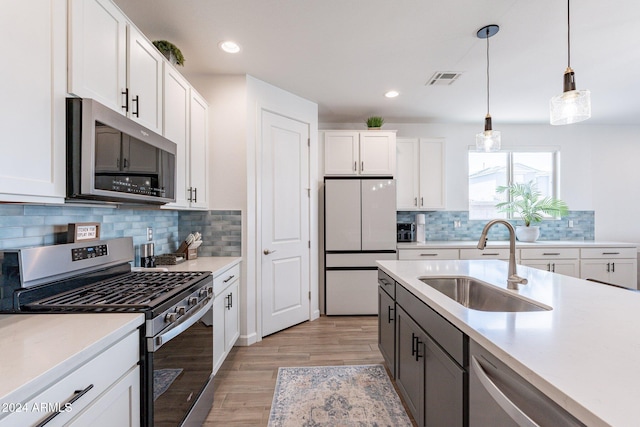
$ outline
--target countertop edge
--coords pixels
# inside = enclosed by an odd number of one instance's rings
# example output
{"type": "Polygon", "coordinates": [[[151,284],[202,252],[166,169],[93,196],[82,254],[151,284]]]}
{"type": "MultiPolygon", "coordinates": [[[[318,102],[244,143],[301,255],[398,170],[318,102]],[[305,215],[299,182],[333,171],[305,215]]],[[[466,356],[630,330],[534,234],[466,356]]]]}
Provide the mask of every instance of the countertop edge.
{"type": "Polygon", "coordinates": [[[170,271],[211,271],[213,276],[215,277],[232,267],[242,262],[242,257],[221,257],[214,256],[210,257],[200,257],[193,260],[188,260],[176,265],[167,265],[161,266],[166,268],[170,271]]]}

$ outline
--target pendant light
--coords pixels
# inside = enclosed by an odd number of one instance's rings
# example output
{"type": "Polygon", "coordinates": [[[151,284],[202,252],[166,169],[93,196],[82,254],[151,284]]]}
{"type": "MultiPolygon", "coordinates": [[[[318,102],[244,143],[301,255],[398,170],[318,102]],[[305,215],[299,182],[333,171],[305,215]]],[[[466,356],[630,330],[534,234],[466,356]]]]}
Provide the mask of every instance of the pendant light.
{"type": "Polygon", "coordinates": [[[553,125],[562,125],[576,123],[591,118],[590,90],[576,90],[574,71],[572,69],[570,65],[570,0],[567,0],[567,24],[568,29],[567,34],[568,61],[567,68],[564,74],[563,93],[560,95],[552,97],[550,101],[550,123],[553,125]]]}
{"type": "Polygon", "coordinates": [[[478,30],[477,37],[486,39],[487,62],[487,113],[485,119],[484,131],[480,133],[476,134],[476,149],[479,151],[483,151],[487,152],[500,150],[501,142],[501,132],[492,130],[492,125],[491,116],[489,112],[490,97],[489,76],[489,38],[496,34],[499,30],[499,25],[489,25],[478,30]]]}

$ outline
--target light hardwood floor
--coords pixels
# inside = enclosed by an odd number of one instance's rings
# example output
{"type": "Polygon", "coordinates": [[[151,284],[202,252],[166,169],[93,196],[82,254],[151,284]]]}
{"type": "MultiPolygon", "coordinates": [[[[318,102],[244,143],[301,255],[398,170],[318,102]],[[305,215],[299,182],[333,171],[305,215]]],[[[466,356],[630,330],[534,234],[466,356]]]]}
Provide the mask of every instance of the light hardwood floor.
{"type": "Polygon", "coordinates": [[[264,338],[261,342],[247,347],[234,347],[216,375],[214,383],[215,391],[213,407],[204,425],[208,427],[217,426],[233,427],[238,426],[267,426],[269,414],[279,367],[337,365],[383,364],[383,358],[377,347],[377,316],[329,317],[323,316],[312,322],[306,322],[264,338]]]}

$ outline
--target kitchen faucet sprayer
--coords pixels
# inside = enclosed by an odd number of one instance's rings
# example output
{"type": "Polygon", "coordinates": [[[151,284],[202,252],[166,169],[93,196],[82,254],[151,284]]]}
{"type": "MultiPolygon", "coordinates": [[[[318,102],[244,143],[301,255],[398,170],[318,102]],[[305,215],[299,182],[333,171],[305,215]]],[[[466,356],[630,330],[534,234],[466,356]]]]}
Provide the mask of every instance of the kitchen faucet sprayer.
{"type": "Polygon", "coordinates": [[[515,229],[508,221],[501,219],[495,219],[488,222],[485,226],[481,234],[477,247],[479,250],[484,250],[486,246],[487,235],[490,228],[497,223],[501,223],[505,225],[509,231],[510,238],[509,255],[509,260],[507,284],[508,289],[518,290],[518,284],[528,284],[527,278],[523,278],[517,275],[517,272],[515,258],[515,229]]]}

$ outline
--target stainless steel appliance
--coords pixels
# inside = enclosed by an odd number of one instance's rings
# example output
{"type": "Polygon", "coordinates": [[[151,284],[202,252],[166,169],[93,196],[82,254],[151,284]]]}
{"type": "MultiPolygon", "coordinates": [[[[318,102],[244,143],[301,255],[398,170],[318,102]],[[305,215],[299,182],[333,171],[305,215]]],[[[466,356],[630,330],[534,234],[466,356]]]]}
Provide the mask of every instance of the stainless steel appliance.
{"type": "Polygon", "coordinates": [[[140,331],[141,375],[141,426],[154,426],[201,425],[211,408],[213,401],[213,336],[212,325],[213,281],[211,272],[132,272],[130,263],[135,256],[131,237],[125,238],[3,251],[0,311],[5,313],[94,312],[139,312],[145,315],[146,320],[140,331]],[[168,383],[158,379],[170,370],[174,379],[168,383]]]}
{"type": "Polygon", "coordinates": [[[397,242],[410,242],[414,241],[415,233],[415,223],[397,223],[397,242]]]}
{"type": "Polygon", "coordinates": [[[67,98],[67,199],[71,201],[83,201],[90,200],[123,203],[150,204],[163,204],[175,201],[176,173],[176,144],[146,128],[121,114],[106,107],[91,99],[67,98]]]}
{"type": "Polygon", "coordinates": [[[329,315],[376,314],[378,310],[377,289],[377,269],[376,260],[389,259],[396,259],[396,190],[395,181],[391,178],[325,178],[325,313],[329,315]]]}

